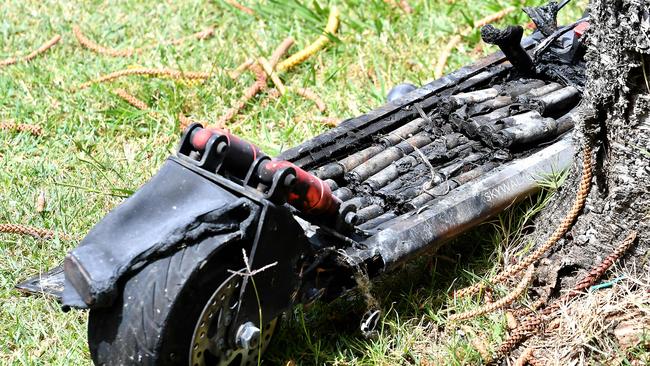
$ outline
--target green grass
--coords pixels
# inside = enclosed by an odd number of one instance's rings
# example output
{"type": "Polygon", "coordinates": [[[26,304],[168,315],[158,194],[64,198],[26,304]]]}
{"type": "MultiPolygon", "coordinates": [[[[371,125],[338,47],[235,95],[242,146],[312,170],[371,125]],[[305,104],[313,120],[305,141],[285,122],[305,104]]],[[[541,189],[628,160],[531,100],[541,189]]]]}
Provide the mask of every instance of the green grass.
{"type": "MultiPolygon", "coordinates": [[[[30,52],[57,33],[64,37],[56,47],[31,62],[0,68],[0,119],[39,125],[46,131],[42,137],[0,130],[0,223],[18,223],[50,228],[81,237],[114,206],[145,182],[174,149],[180,133],[176,119],[180,111],[202,121],[216,121],[237,99],[253,79],[249,74],[233,82],[226,73],[251,56],[268,55],[289,34],[297,40],[293,53],[320,35],[332,1],[244,1],[258,12],[254,18],[220,1],[187,0],[171,2],[125,0],[115,1],[35,1],[5,0],[0,7],[0,59],[30,52]],[[74,87],[99,75],[134,66],[157,67],[210,71],[215,75],[204,83],[133,77],[72,93],[74,87]],[[102,57],[80,47],[70,30],[75,23],[100,44],[117,48],[138,47],[187,35],[214,24],[217,36],[201,42],[191,41],[178,47],[160,46],[130,58],[102,57]],[[126,89],[149,104],[155,115],[136,110],[110,92],[119,86],[126,89]],[[47,211],[38,214],[35,201],[42,190],[47,198],[47,211]]],[[[446,292],[455,280],[468,282],[475,270],[482,276],[494,267],[504,238],[516,231],[517,217],[491,223],[499,230],[484,228],[453,243],[456,247],[465,245],[475,250],[479,263],[450,263],[443,255],[414,264],[400,274],[383,280],[375,289],[385,311],[381,334],[374,340],[362,340],[354,328],[363,305],[348,301],[296,311],[276,339],[269,359],[275,362],[294,360],[303,364],[389,364],[416,363],[439,354],[448,356],[451,365],[476,361],[479,357],[461,334],[438,340],[447,306],[468,307],[473,304],[450,304],[446,292]]],[[[408,15],[382,1],[340,1],[342,27],[330,47],[282,77],[286,85],[310,87],[329,105],[326,115],[343,118],[356,116],[381,105],[390,86],[407,80],[419,85],[431,81],[438,54],[450,36],[478,19],[511,5],[520,6],[519,0],[411,1],[414,13],[408,15]]],[[[44,241],[0,233],[0,364],[80,365],[89,363],[85,332],[86,314],[79,312],[61,313],[56,303],[45,297],[23,297],[12,288],[16,282],[56,265],[75,242],[58,240],[44,241]]],[[[252,141],[270,153],[278,153],[328,129],[309,120],[318,113],[312,104],[291,94],[273,101],[262,95],[251,102],[230,127],[236,133],[252,141]]],[[[479,33],[472,32],[448,61],[447,73],[494,50],[479,42],[479,33]]],[[[477,320],[474,325],[488,333],[490,342],[503,337],[503,321],[497,315],[477,320]]],[[[523,14],[515,11],[500,24],[528,22],[523,14]]],[[[579,13],[574,6],[562,16],[567,21],[579,13]]]]}
{"type": "MultiPolygon", "coordinates": [[[[532,216],[545,205],[555,191],[545,189],[542,193],[512,207],[480,227],[452,241],[431,258],[423,258],[407,265],[400,271],[383,277],[372,286],[371,293],[379,301],[383,316],[378,335],[371,339],[363,339],[358,329],[361,316],[366,310],[365,303],[357,296],[341,299],[327,305],[316,305],[309,309],[298,309],[288,316],[283,328],[273,342],[268,356],[275,364],[293,360],[299,364],[389,365],[404,364],[457,365],[480,364],[484,361],[471,341],[476,338],[482,339],[487,349],[492,351],[505,339],[505,316],[500,311],[460,323],[459,327],[448,325],[448,315],[474,309],[484,304],[472,299],[455,299],[451,296],[452,288],[457,289],[495,274],[504,260],[503,253],[509,251],[512,256],[520,257],[529,252],[531,244],[526,236],[532,216]]],[[[499,285],[493,295],[495,299],[504,296],[511,289],[499,285]]],[[[524,298],[524,305],[530,301],[524,298]]]]}

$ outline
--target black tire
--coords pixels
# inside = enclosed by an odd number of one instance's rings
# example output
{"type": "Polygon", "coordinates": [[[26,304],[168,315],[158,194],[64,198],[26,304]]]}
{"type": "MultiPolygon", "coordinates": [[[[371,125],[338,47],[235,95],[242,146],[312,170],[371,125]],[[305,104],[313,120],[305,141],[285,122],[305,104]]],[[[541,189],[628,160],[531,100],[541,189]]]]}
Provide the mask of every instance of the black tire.
{"type": "Polygon", "coordinates": [[[237,258],[229,255],[222,249],[217,257],[214,252],[206,263],[202,264],[206,254],[214,249],[214,244],[205,242],[181,250],[168,257],[159,259],[147,265],[126,281],[122,294],[110,308],[90,310],[88,329],[88,342],[93,362],[98,365],[188,365],[190,344],[196,323],[204,306],[219,286],[229,275],[226,270],[230,268],[223,258],[237,258]]]}

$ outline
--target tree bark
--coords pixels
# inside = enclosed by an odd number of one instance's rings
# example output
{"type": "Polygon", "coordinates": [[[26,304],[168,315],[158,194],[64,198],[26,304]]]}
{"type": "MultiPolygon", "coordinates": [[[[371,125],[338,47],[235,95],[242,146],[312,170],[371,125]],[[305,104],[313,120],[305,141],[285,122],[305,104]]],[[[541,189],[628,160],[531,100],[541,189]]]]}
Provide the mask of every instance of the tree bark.
{"type": "Polygon", "coordinates": [[[594,151],[594,181],[585,209],[565,238],[558,243],[548,258],[542,261],[539,272],[541,285],[549,285],[557,290],[570,288],[591,268],[599,263],[632,231],[638,231],[637,242],[625,257],[625,266],[629,271],[650,270],[646,256],[650,245],[650,82],[650,0],[592,0],[590,7],[590,29],[588,33],[587,79],[581,111],[581,122],[577,125],[574,137],[578,152],[573,172],[560,193],[538,221],[537,227],[547,229],[538,231],[539,238],[545,238],[573,203],[581,168],[580,155],[586,145],[594,151]]]}

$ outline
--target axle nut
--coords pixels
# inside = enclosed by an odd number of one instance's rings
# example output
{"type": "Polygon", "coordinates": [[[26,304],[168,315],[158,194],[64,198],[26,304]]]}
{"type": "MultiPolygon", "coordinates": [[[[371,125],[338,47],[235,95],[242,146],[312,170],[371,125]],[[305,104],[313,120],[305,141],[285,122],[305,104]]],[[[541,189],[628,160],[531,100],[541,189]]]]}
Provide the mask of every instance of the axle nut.
{"type": "Polygon", "coordinates": [[[287,187],[292,187],[297,183],[297,179],[296,175],[292,174],[288,174],[285,178],[284,181],[284,185],[287,187]]]}
{"type": "Polygon", "coordinates": [[[258,346],[260,338],[260,329],[255,326],[252,322],[246,322],[240,326],[237,332],[236,342],[239,347],[246,349],[250,349],[255,348],[258,346]]]}

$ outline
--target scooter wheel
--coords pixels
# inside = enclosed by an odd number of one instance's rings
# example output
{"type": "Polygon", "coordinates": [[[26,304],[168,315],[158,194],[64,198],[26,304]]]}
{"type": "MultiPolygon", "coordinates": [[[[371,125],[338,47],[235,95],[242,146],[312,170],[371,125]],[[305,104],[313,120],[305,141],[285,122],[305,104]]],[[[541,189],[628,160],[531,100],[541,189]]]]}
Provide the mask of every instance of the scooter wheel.
{"type": "Polygon", "coordinates": [[[275,320],[263,328],[258,342],[253,346],[244,347],[225,337],[228,332],[237,305],[241,276],[229,273],[227,269],[240,269],[223,262],[223,258],[237,258],[220,253],[205,262],[205,250],[214,250],[214,247],[199,245],[185,248],[168,257],[159,259],[145,266],[125,282],[122,294],[111,307],[90,310],[88,329],[88,340],[91,356],[96,365],[250,365],[257,364],[257,353],[265,350],[275,326],[275,320]]]}

